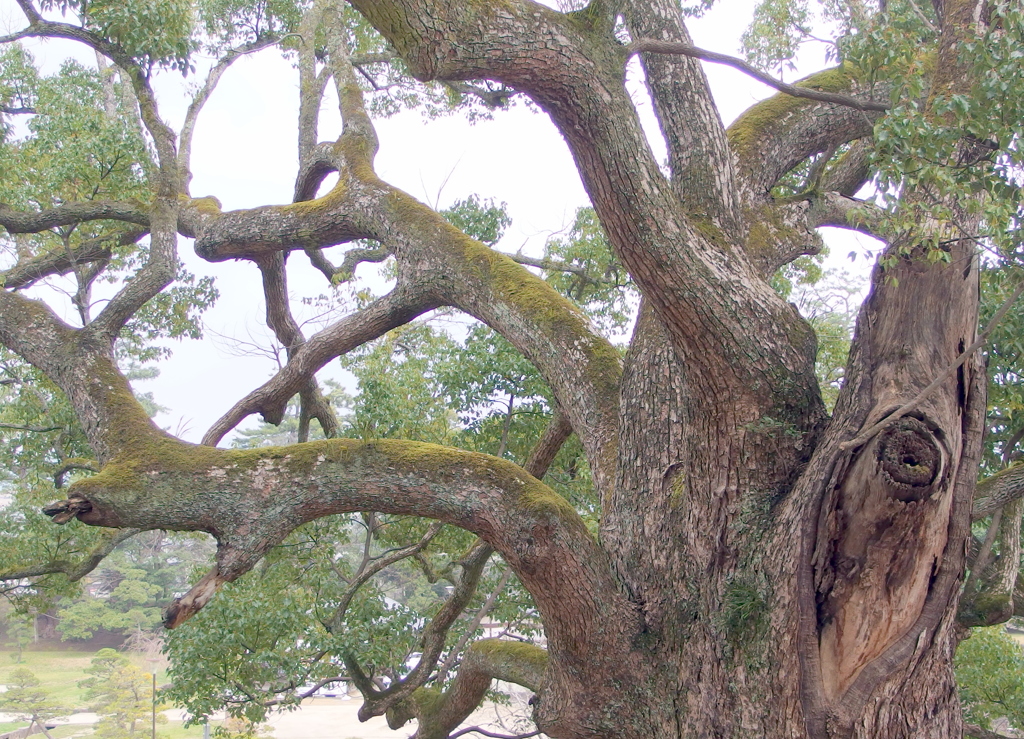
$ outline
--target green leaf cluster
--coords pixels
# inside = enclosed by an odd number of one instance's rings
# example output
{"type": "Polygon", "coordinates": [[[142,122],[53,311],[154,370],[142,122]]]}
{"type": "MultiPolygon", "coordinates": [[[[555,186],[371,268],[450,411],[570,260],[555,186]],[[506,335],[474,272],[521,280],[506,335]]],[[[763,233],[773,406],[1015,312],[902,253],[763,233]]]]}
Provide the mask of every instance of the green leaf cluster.
{"type": "Polygon", "coordinates": [[[890,212],[890,229],[910,244],[922,245],[931,260],[943,260],[953,241],[969,241],[999,254],[1017,256],[1021,248],[1019,224],[1024,202],[1017,173],[1022,162],[1018,144],[1024,112],[1024,77],[1019,73],[1024,42],[1024,12],[1017,3],[993,3],[993,22],[984,34],[961,44],[959,61],[973,82],[967,89],[953,88],[941,83],[941,70],[935,70],[935,34],[928,29],[915,34],[886,17],[877,26],[847,46],[847,64],[866,80],[884,79],[890,84],[892,109],[876,126],[874,163],[879,196],[890,212]],[[910,200],[901,196],[907,191],[924,195],[910,200]],[[937,223],[943,227],[922,229],[921,224],[937,223]],[[968,225],[980,218],[980,231],[968,225]]]}
{"type": "Polygon", "coordinates": [[[245,43],[272,37],[281,38],[297,31],[304,11],[308,10],[312,3],[292,0],[203,0],[197,4],[196,11],[208,50],[216,53],[245,43]]]}
{"type": "Polygon", "coordinates": [[[639,301],[639,294],[627,272],[613,252],[595,211],[590,206],[577,209],[574,221],[566,237],[549,240],[545,247],[545,258],[581,269],[582,273],[551,269],[544,278],[557,291],[575,302],[591,319],[597,328],[606,335],[621,335],[633,320],[639,301]]]}
{"type": "Polygon", "coordinates": [[[39,4],[44,10],[57,8],[64,14],[71,12],[80,19],[83,27],[116,44],[145,70],[157,65],[186,72],[190,69],[189,57],[195,49],[195,11],[191,0],[44,0],[39,4]]]}
{"type": "Polygon", "coordinates": [[[1013,726],[1024,726],[1024,654],[1020,645],[1007,634],[1001,625],[987,628],[973,629],[969,637],[959,645],[955,658],[955,672],[965,719],[988,729],[994,720],[1005,716],[1013,726]]]}

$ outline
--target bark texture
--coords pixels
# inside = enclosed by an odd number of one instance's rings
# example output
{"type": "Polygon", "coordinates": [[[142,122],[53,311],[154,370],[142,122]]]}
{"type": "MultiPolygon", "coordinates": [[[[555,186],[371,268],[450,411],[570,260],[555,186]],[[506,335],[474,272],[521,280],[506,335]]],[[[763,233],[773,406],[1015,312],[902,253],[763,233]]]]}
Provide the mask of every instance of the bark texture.
{"type": "MultiPolygon", "coordinates": [[[[917,236],[884,233],[882,216],[851,197],[867,178],[872,124],[886,109],[844,69],[829,70],[798,83],[806,95],[779,94],[759,104],[725,130],[676,1],[634,0],[564,14],[527,1],[351,0],[420,79],[456,83],[490,79],[530,97],[561,131],[613,248],[643,293],[639,318],[624,360],[572,304],[512,259],[473,240],[373,172],[377,139],[342,41],[329,38],[330,72],[338,89],[345,129],[337,142],[317,144],[315,111],[326,82],[311,46],[299,49],[304,98],[295,203],[223,213],[215,200],[187,197],[187,151],[178,158],[142,79],[136,91],[160,155],[161,184],[150,208],[114,203],[71,204],[41,213],[17,213],[0,203],[0,223],[15,234],[88,219],[116,219],[150,229],[150,262],[93,323],[78,331],[12,289],[68,268],[59,254],[15,267],[0,295],[0,342],[46,372],[68,395],[103,467],[48,510],[54,518],[110,527],[208,531],[219,540],[217,566],[166,614],[169,626],[183,622],[301,523],[341,512],[372,511],[432,517],[478,534],[476,573],[494,548],[535,598],[548,640],[547,652],[487,641],[470,645],[451,687],[444,694],[420,687],[438,657],[388,693],[363,680],[370,713],[386,713],[395,727],[415,716],[420,739],[446,737],[498,677],[536,690],[535,721],[555,739],[734,737],[832,739],[960,738],[962,729],[951,665],[985,408],[984,371],[974,356],[922,399],[917,396],[976,339],[979,267],[970,240],[951,240],[946,261],[927,261],[917,236]],[[438,306],[452,306],[495,328],[534,364],[554,393],[558,414],[525,471],[502,459],[410,442],[327,441],[240,452],[214,446],[250,413],[277,423],[294,394],[331,436],[335,423],[314,378],[327,362],[438,306]],[[113,360],[112,340],[127,318],[169,281],[175,231],[196,237],[196,253],[211,261],[250,259],[262,269],[269,322],[288,351],[287,366],[232,407],[196,447],[162,432],[146,418],[113,360]],[[814,376],[814,330],[767,282],[777,267],[821,247],[815,230],[821,224],[857,228],[887,239],[886,269],[875,268],[836,410],[827,416],[814,376]],[[360,261],[395,257],[397,278],[393,292],[312,336],[304,337],[288,309],[284,255],[302,250],[329,279],[349,274],[360,261]],[[592,535],[569,505],[538,480],[571,430],[582,442],[603,506],[599,536],[592,535]],[[669,154],[667,175],[658,168],[624,83],[624,64],[638,52],[669,154]],[[772,191],[795,167],[847,144],[849,151],[815,176],[815,187],[797,198],[777,199],[772,191]],[[375,240],[380,248],[354,250],[335,268],[321,250],[358,239],[375,240]],[[330,171],[340,176],[331,193],[312,197],[330,171]],[[615,34],[620,19],[633,40],[627,48],[615,34]]],[[[956,45],[979,29],[972,2],[938,3],[941,40],[935,85],[947,89],[969,85],[956,45]]],[[[1012,612],[1018,571],[1005,566],[982,582],[1012,612]]],[[[1015,497],[1016,467],[986,488],[985,511],[1015,497]]],[[[81,36],[37,20],[39,34],[81,36]]],[[[306,22],[331,17],[330,3],[318,3],[306,22]]],[[[943,205],[969,223],[964,202],[943,205]]]]}

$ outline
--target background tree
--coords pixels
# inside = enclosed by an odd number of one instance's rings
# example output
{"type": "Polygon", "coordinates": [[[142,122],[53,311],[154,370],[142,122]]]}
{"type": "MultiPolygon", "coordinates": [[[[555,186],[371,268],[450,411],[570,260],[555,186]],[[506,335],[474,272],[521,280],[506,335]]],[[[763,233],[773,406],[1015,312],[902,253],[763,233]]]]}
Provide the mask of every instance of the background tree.
{"type": "Polygon", "coordinates": [[[9,645],[13,647],[11,658],[14,662],[19,664],[23,661],[22,656],[24,649],[31,643],[33,636],[33,626],[24,619],[13,614],[9,614],[5,621],[5,628],[6,640],[9,645]]]}
{"type": "Polygon", "coordinates": [[[6,680],[4,693],[0,693],[0,711],[22,717],[29,721],[29,727],[36,726],[48,739],[52,739],[46,724],[54,718],[69,714],[70,710],[54,701],[45,689],[40,688],[40,681],[31,670],[22,667],[11,670],[6,680]]]}
{"type": "MultiPolygon", "coordinates": [[[[63,20],[21,0],[27,25],[0,40],[53,36],[82,42],[106,59],[95,72],[70,64],[53,80],[39,76],[21,50],[5,55],[4,115],[35,115],[25,137],[5,131],[6,173],[43,173],[5,184],[0,221],[12,238],[0,301],[0,343],[62,393],[91,459],[48,516],[122,531],[79,535],[3,572],[32,598],[37,577],[79,578],[135,530],[208,531],[218,540],[216,563],[164,614],[167,626],[181,626],[248,571],[304,584],[297,616],[332,607],[310,634],[335,646],[363,697],[362,716],[387,714],[393,726],[417,718],[417,737],[446,737],[474,709],[495,677],[535,691],[534,721],[552,737],[956,737],[963,731],[952,668],[957,623],[994,623],[1012,612],[1022,487],[1004,474],[972,506],[984,425],[986,376],[978,354],[978,247],[989,249],[1012,268],[1019,248],[1020,51],[1024,26],[1020,4],[998,2],[828,3],[820,11],[834,33],[834,68],[788,86],[745,62],[694,47],[675,0],[602,1],[556,10],[525,1],[460,5],[443,0],[322,0],[308,5],[62,2],[63,20]],[[410,105],[496,110],[519,95],[549,115],[573,155],[597,220],[582,212],[569,238],[583,253],[555,243],[541,266],[579,277],[569,301],[512,255],[503,255],[430,208],[378,178],[372,166],[378,140],[370,115],[410,105]],[[176,258],[178,235],[194,237],[197,255],[211,261],[246,259],[259,267],[269,325],[288,358],[279,373],[241,399],[193,446],[154,426],[123,372],[156,335],[186,335],[213,288],[184,274],[176,258]],[[224,70],[240,55],[279,42],[294,53],[301,91],[294,203],[228,212],[190,192],[190,152],[196,118],[224,70]],[[777,292],[779,268],[820,249],[817,227],[863,230],[886,243],[857,323],[831,417],[819,390],[814,328],[777,292]],[[449,597],[415,630],[391,623],[404,647],[379,657],[352,635],[375,618],[339,624],[366,581],[392,559],[414,559],[441,535],[459,550],[449,597]],[[300,251],[333,284],[347,281],[361,263],[392,260],[393,287],[307,337],[293,314],[285,275],[300,251]],[[475,601],[495,551],[529,594],[547,648],[510,639],[455,640],[452,627],[475,601]],[[511,345],[534,370],[498,359],[451,397],[441,393],[429,361],[447,342],[412,322],[439,307],[467,313],[503,338],[475,332],[457,350],[495,359],[511,345]],[[387,361],[365,378],[358,434],[349,439],[314,375],[337,356],[380,351],[387,361]],[[781,90],[724,128],[697,59],[731,63],[781,90]],[[199,47],[218,54],[177,136],[161,119],[152,81],[161,69],[189,71],[199,47]],[[297,445],[223,450],[215,446],[249,414],[277,423],[298,395],[297,445]],[[446,446],[389,437],[403,431],[374,406],[375,382],[385,397],[423,399],[446,446]],[[576,438],[596,504],[575,506],[542,481],[570,433],[576,438]],[[366,530],[362,556],[338,557],[345,520],[324,540],[300,546],[320,570],[288,555],[326,517],[352,515],[366,530]],[[636,56],[668,153],[661,163],[644,133],[623,71],[636,56]],[[25,293],[30,284],[66,274],[73,280],[74,325],[25,293]],[[486,408],[471,439],[492,441],[488,454],[459,448],[448,397],[486,408]],[[513,417],[528,403],[551,417],[528,451],[511,447],[513,417]],[[337,142],[317,143],[318,114],[327,82],[335,84],[344,126],[337,142]],[[594,325],[624,326],[622,289],[640,294],[639,312],[625,356],[594,325]],[[990,521],[964,584],[973,518],[990,521]],[[595,288],[597,223],[612,252],[595,288]],[[94,311],[90,296],[101,275],[113,280],[109,297],[94,311]],[[376,661],[401,659],[414,641],[422,654],[407,671],[376,661]],[[402,539],[374,549],[374,535],[403,531],[402,539]],[[65,145],[75,129],[88,133],[87,146],[65,145]],[[853,197],[870,180],[877,188],[873,201],[853,197]],[[326,439],[307,442],[315,419],[326,439]]],[[[783,65],[809,33],[815,5],[773,2],[758,9],[747,49],[761,67],[783,65]]],[[[302,656],[266,677],[287,686],[290,670],[325,665],[302,656]]],[[[480,200],[458,226],[498,224],[480,200]]]]}
{"type": "Polygon", "coordinates": [[[961,644],[956,656],[956,671],[961,690],[961,698],[965,705],[965,718],[987,730],[994,719],[1006,717],[1013,726],[1024,725],[1024,719],[1020,678],[1024,671],[1024,656],[1019,645],[1000,628],[981,628],[973,631],[970,638],[961,644]]]}
{"type": "Polygon", "coordinates": [[[156,703],[151,676],[134,665],[124,656],[108,648],[98,651],[86,671],[94,676],[80,682],[79,686],[85,688],[85,699],[92,701],[92,708],[99,716],[94,735],[103,739],[127,739],[143,732],[143,728],[150,718],[155,705],[158,713],[157,722],[166,722],[166,717],[159,713],[166,706],[156,703]]]}

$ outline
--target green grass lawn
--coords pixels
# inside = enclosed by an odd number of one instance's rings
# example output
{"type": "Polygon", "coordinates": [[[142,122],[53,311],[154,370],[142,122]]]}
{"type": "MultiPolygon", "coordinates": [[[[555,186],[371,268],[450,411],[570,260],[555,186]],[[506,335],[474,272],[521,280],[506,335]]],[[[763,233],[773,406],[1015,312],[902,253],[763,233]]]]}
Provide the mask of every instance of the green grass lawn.
{"type": "Polygon", "coordinates": [[[0,683],[6,682],[12,670],[19,668],[26,668],[32,671],[41,682],[41,687],[49,691],[52,697],[61,703],[80,710],[86,710],[87,706],[81,697],[83,692],[76,683],[90,676],[84,671],[89,665],[94,653],[73,651],[31,651],[27,650],[22,653],[22,662],[18,665],[12,658],[14,653],[8,650],[0,650],[0,683]]]}
{"type": "MultiPolygon", "coordinates": [[[[185,729],[182,722],[170,721],[166,723],[158,723],[157,730],[159,739],[201,739],[203,735],[203,727],[198,724],[185,729]]],[[[74,737],[86,737],[93,733],[92,727],[88,725],[77,724],[60,726],[49,731],[55,739],[70,739],[74,737]]],[[[5,723],[0,721],[0,734],[19,729],[25,728],[29,723],[25,722],[5,723]]],[[[150,727],[148,723],[139,734],[140,739],[150,739],[150,727]]],[[[211,722],[211,726],[218,726],[220,722],[211,722]]],[[[34,738],[42,739],[42,734],[36,734],[34,738]]]]}
{"type": "MultiPolygon", "coordinates": [[[[22,654],[22,661],[19,665],[13,661],[14,651],[0,649],[0,684],[4,684],[13,669],[21,667],[31,670],[41,682],[41,687],[49,692],[54,699],[78,711],[89,710],[88,703],[83,697],[84,690],[78,687],[78,682],[91,676],[84,671],[89,667],[95,652],[69,650],[61,651],[43,651],[25,650],[22,654]]],[[[129,656],[143,671],[149,671],[152,667],[143,659],[129,656]]],[[[163,684],[167,682],[166,672],[160,670],[157,675],[158,684],[163,684]]]]}
{"type": "MultiPolygon", "coordinates": [[[[18,665],[12,658],[13,651],[0,649],[0,684],[4,684],[12,670],[22,667],[30,670],[40,679],[42,688],[48,691],[54,699],[76,711],[89,711],[89,704],[83,697],[84,692],[76,683],[91,676],[84,671],[90,664],[95,652],[67,650],[63,651],[37,651],[27,650],[22,653],[22,662],[18,665]]],[[[184,728],[182,722],[169,721],[157,725],[158,735],[164,739],[201,739],[204,728],[200,725],[184,728]]],[[[57,739],[70,739],[77,736],[85,737],[93,732],[89,725],[69,725],[59,727],[49,732],[57,739]]],[[[27,726],[27,722],[0,723],[0,734],[27,726]]],[[[132,658],[142,670],[152,669],[142,658],[132,658]]],[[[166,672],[160,671],[157,676],[158,683],[163,684],[167,682],[166,672]]],[[[150,734],[148,722],[141,737],[148,739],[150,734]]]]}

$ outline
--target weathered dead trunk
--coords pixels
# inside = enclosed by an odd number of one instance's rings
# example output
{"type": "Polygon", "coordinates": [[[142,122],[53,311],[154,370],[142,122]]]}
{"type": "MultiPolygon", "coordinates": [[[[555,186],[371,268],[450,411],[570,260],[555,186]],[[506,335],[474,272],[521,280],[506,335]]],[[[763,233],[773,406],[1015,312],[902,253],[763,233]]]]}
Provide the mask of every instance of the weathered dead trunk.
{"type": "Polygon", "coordinates": [[[951,664],[956,639],[953,628],[984,415],[984,374],[973,360],[901,420],[847,450],[843,444],[914,397],[975,339],[978,276],[972,252],[963,250],[946,267],[908,259],[889,272],[876,271],[874,289],[860,317],[860,334],[839,408],[810,458],[812,435],[794,446],[809,456],[790,468],[799,478],[781,482],[766,466],[749,464],[761,453],[790,453],[798,437],[773,419],[733,425],[697,401],[700,382],[677,357],[651,311],[644,310],[625,366],[618,482],[601,534],[617,571],[645,619],[635,644],[650,672],[640,694],[650,737],[959,737],[962,732],[951,664]]]}

